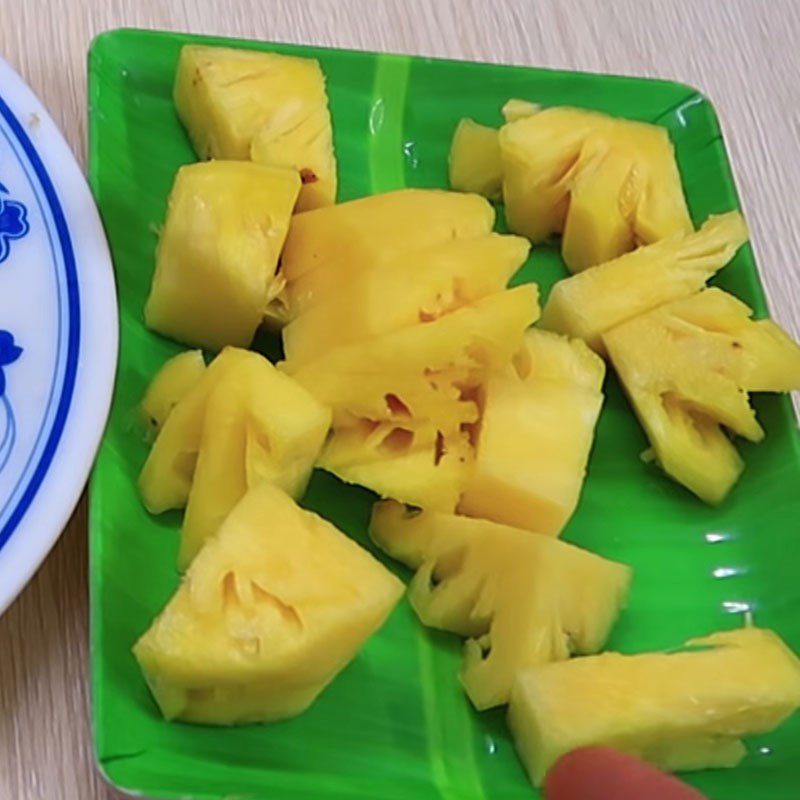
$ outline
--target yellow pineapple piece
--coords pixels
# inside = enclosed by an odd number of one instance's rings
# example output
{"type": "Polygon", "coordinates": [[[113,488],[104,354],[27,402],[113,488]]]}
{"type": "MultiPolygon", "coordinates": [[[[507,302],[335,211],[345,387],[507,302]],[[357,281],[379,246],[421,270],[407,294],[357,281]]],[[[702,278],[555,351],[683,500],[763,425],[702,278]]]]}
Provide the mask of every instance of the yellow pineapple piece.
{"type": "Polygon", "coordinates": [[[482,414],[478,430],[475,464],[459,506],[462,513],[553,536],[558,536],[577,506],[594,437],[594,431],[603,401],[602,387],[605,371],[604,363],[583,342],[532,328],[526,335],[523,350],[517,358],[518,373],[511,370],[491,376],[483,387],[482,414]]]}
{"type": "Polygon", "coordinates": [[[271,166],[290,168],[299,172],[304,182],[298,200],[298,211],[334,204],[337,184],[336,167],[324,75],[317,60],[257,51],[195,45],[186,45],[181,49],[174,90],[176,108],[200,159],[252,160],[271,166]]]}
{"type": "Polygon", "coordinates": [[[541,110],[503,125],[499,135],[503,175],[503,193],[509,230],[526,235],[535,243],[553,234],[567,232],[563,254],[568,267],[575,272],[625,252],[637,243],[650,243],[675,233],[686,233],[692,229],[671,142],[666,131],[656,126],[607,116],[596,112],[564,107],[541,110]],[[571,200],[576,199],[576,216],[571,220],[571,200]]]}
{"type": "Polygon", "coordinates": [[[578,747],[604,745],[629,753],[669,771],[735,766],[747,753],[741,737],[768,732],[783,722],[800,706],[800,662],[778,636],[769,630],[749,627],[688,641],[687,646],[703,649],[634,655],[610,653],[539,666],[520,673],[511,692],[509,722],[518,751],[534,785],[539,785],[550,767],[562,755],[578,747]]]}
{"type": "Polygon", "coordinates": [[[591,653],[600,650],[626,598],[631,569],[555,539],[486,521],[427,511],[410,511],[390,500],[375,505],[369,533],[378,546],[417,571],[409,588],[409,600],[424,624],[467,636],[461,680],[475,708],[483,709],[506,703],[516,674],[531,666],[568,658],[573,653],[591,653]]]}
{"type": "Polygon", "coordinates": [[[716,287],[665,305],[623,323],[604,334],[604,345],[653,447],[658,462],[670,476],[710,504],[720,503],[741,474],[743,462],[721,427],[752,441],[760,441],[764,434],[748,401],[748,391],[786,391],[800,387],[800,348],[773,321],[752,321],[749,307],[716,287]]]}
{"type": "Polygon", "coordinates": [[[480,384],[488,372],[504,367],[521,345],[524,331],[538,316],[538,293],[535,285],[528,284],[492,294],[428,323],[421,323],[363,342],[340,347],[308,363],[297,365],[288,360],[282,367],[322,402],[333,409],[335,428],[359,418],[381,421],[395,418],[393,405],[399,405],[404,415],[419,421],[428,420],[445,435],[458,430],[462,423],[476,421],[475,403],[462,395],[463,390],[480,384]]]}
{"type": "Polygon", "coordinates": [[[748,238],[747,228],[739,211],[717,216],[711,216],[697,232],[672,236],[591,268],[560,281],[553,286],[542,314],[541,324],[544,328],[584,339],[595,351],[603,353],[602,335],[617,325],[667,302],[691,295],[703,288],[707,280],[730,261],[738,249],[748,238]]]}
{"type": "Polygon", "coordinates": [[[479,194],[493,200],[499,200],[501,195],[502,173],[498,135],[497,129],[477,123],[469,118],[464,118],[459,121],[454,133],[449,156],[449,183],[454,190],[479,194]]]}
{"type": "Polygon", "coordinates": [[[302,494],[330,425],[330,411],[318,403],[310,394],[258,354],[227,347],[208,367],[199,381],[175,406],[156,439],[140,476],[139,487],[145,506],[153,513],[187,505],[182,534],[180,565],[185,567],[205,540],[216,528],[249,487],[260,481],[274,483],[295,496],[302,494]]]}
{"type": "Polygon", "coordinates": [[[562,256],[571,271],[579,274],[588,267],[605,262],[635,248],[635,234],[631,223],[640,194],[634,172],[635,166],[629,155],[608,147],[604,141],[593,142],[589,139],[583,148],[581,168],[576,171],[570,190],[569,208],[564,224],[562,240],[562,256]],[[597,146],[597,153],[589,153],[592,146],[597,146]]]}
{"type": "Polygon", "coordinates": [[[201,350],[181,352],[166,362],[149,384],[140,406],[141,415],[150,433],[157,434],[174,407],[201,379],[205,371],[205,364],[201,350]]]}
{"type": "Polygon", "coordinates": [[[231,509],[251,487],[265,481],[273,484],[295,497],[302,496],[330,425],[330,411],[318,403],[308,392],[259,354],[248,352],[217,384],[208,397],[196,464],[185,514],[178,562],[181,569],[185,569],[208,537],[216,531],[231,509]]]}
{"type": "Polygon", "coordinates": [[[296,316],[324,297],[336,294],[357,274],[391,260],[397,263],[421,249],[457,238],[469,238],[489,234],[495,218],[493,207],[481,196],[436,190],[407,189],[372,196],[296,215],[293,220],[281,258],[281,272],[288,284],[287,292],[291,316],[296,316]]]}
{"type": "Polygon", "coordinates": [[[211,362],[195,385],[175,406],[163,424],[153,444],[138,480],[139,491],[145,507],[152,513],[161,513],[170,509],[182,508],[187,502],[199,451],[207,402],[212,391],[227,374],[250,356],[246,351],[235,348],[226,348],[211,362]]]}
{"type": "Polygon", "coordinates": [[[156,254],[156,268],[145,310],[145,322],[152,330],[184,342],[217,350],[227,345],[248,347],[265,313],[270,297],[269,291],[300,183],[296,172],[246,162],[216,161],[182,167],[178,172],[168,203],[167,216],[156,254]]]}
{"type": "Polygon", "coordinates": [[[380,422],[361,420],[335,431],[326,444],[317,464],[346,482],[365,486],[385,498],[392,498],[421,508],[453,512],[465,485],[472,461],[472,449],[465,434],[458,433],[445,437],[430,423],[408,419],[380,422]]]}
{"type": "Polygon", "coordinates": [[[523,99],[511,98],[503,106],[501,110],[502,115],[506,123],[513,122],[538,113],[541,109],[541,105],[523,99]]]}
{"type": "Polygon", "coordinates": [[[283,719],[303,712],[386,619],[404,590],[401,583],[375,559],[327,521],[303,509],[279,489],[263,482],[248,492],[197,556],[174,596],[133,649],[155,699],[166,718],[208,724],[227,725],[283,719]]]}
{"type": "Polygon", "coordinates": [[[472,239],[455,239],[436,244],[362,272],[343,287],[341,292],[323,300],[296,318],[283,329],[284,349],[288,360],[294,363],[303,363],[339,346],[363,341],[420,322],[428,322],[492,293],[501,291],[527,257],[530,244],[522,237],[490,234],[472,239]]]}

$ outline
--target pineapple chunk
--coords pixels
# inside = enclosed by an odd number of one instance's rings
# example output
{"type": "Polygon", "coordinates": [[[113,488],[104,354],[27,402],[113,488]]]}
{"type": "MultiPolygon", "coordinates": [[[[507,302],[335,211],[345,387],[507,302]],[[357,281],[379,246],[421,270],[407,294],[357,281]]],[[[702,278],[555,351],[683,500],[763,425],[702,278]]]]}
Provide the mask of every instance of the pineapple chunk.
{"type": "Polygon", "coordinates": [[[532,328],[526,335],[524,349],[516,360],[522,375],[510,371],[493,375],[483,387],[483,409],[479,430],[475,465],[459,506],[462,513],[553,536],[559,535],[577,506],[594,437],[594,431],[603,401],[602,387],[605,371],[604,363],[584,343],[532,328]]]}
{"type": "Polygon", "coordinates": [[[588,267],[605,262],[635,248],[635,237],[631,222],[639,195],[635,182],[634,165],[629,155],[610,148],[603,142],[588,140],[582,152],[583,165],[576,172],[570,189],[568,213],[565,220],[562,239],[562,256],[571,271],[579,274],[588,267]],[[597,154],[590,153],[593,146],[598,148],[597,154]]]}
{"type": "Polygon", "coordinates": [[[494,210],[486,200],[478,196],[438,190],[406,189],[372,196],[297,215],[293,219],[281,259],[281,271],[288,284],[288,297],[291,316],[295,316],[326,296],[335,295],[357,274],[391,260],[397,263],[423,248],[457,238],[469,238],[489,234],[494,223],[494,210]]]}
{"type": "Polygon", "coordinates": [[[352,425],[338,429],[328,441],[317,464],[346,482],[365,486],[385,498],[392,498],[417,507],[453,513],[465,484],[472,460],[472,449],[466,436],[459,433],[444,437],[429,423],[418,423],[410,419],[379,423],[361,419],[352,425]]]}
{"type": "Polygon", "coordinates": [[[621,254],[638,243],[650,243],[675,233],[688,233],[692,228],[671,143],[665,130],[656,126],[615,118],[594,112],[571,108],[549,108],[504,124],[499,133],[503,175],[503,192],[509,229],[539,243],[553,233],[567,232],[563,254],[568,267],[574,272],[621,254]],[[572,219],[571,197],[576,197],[576,216],[572,219]]]}
{"type": "Polygon", "coordinates": [[[691,295],[703,288],[707,280],[730,261],[737,250],[748,238],[747,229],[739,211],[711,217],[697,231],[684,236],[676,235],[626,254],[560,281],[552,289],[542,314],[541,325],[547,329],[583,338],[596,352],[603,352],[602,335],[620,323],[672,300],[691,295]]]}
{"type": "Polygon", "coordinates": [[[501,196],[502,172],[498,134],[498,130],[475,122],[468,118],[463,118],[459,122],[454,133],[449,156],[449,183],[454,190],[479,194],[493,200],[499,200],[501,196]]]}
{"type": "Polygon", "coordinates": [[[246,351],[235,348],[225,348],[209,365],[198,382],[176,405],[166,419],[153,444],[138,480],[139,491],[143,502],[148,511],[155,514],[184,507],[188,499],[199,451],[207,402],[212,391],[229,373],[250,356],[246,351]]]}
{"type": "Polygon", "coordinates": [[[248,492],[201,551],[174,596],[133,649],[155,699],[166,718],[220,725],[278,720],[302,713],[355,655],[364,642],[383,624],[403,592],[402,584],[367,552],[319,516],[300,508],[281,490],[263,482],[248,492]]]}
{"type": "Polygon", "coordinates": [[[141,415],[151,434],[157,434],[174,407],[201,379],[206,369],[201,350],[184,351],[166,362],[149,384],[140,406],[141,415]]]}
{"type": "Polygon", "coordinates": [[[656,458],[669,475],[711,505],[721,502],[741,474],[743,464],[736,450],[720,426],[755,442],[765,436],[748,401],[748,391],[785,391],[800,388],[800,348],[772,321],[752,321],[750,308],[732,296],[714,287],[640,315],[608,331],[603,337],[604,345],[655,451],[656,458]]]}
{"type": "Polygon", "coordinates": [[[437,244],[363,272],[349,282],[340,293],[323,300],[299,316],[283,329],[284,349],[288,360],[294,363],[303,363],[339,346],[368,340],[380,335],[421,322],[427,322],[502,289],[528,256],[529,244],[523,237],[490,234],[473,239],[456,239],[437,244]]]}
{"type": "Polygon", "coordinates": [[[515,674],[531,666],[568,658],[573,653],[592,653],[600,650],[627,595],[631,569],[558,540],[483,520],[425,511],[407,511],[398,503],[383,500],[374,507],[370,529],[371,538],[390,555],[417,570],[410,586],[409,600],[424,624],[467,636],[461,680],[474,706],[480,710],[507,703],[515,674]]]}
{"type": "Polygon", "coordinates": [[[735,766],[746,753],[741,737],[767,732],[788,718],[800,704],[800,661],[772,631],[750,627],[716,634],[687,642],[687,646],[705,649],[628,656],[612,653],[536,667],[519,674],[511,693],[509,723],[521,758],[535,786],[540,784],[551,765],[562,755],[581,746],[607,745],[671,771],[735,766]]]}
{"type": "Polygon", "coordinates": [[[445,435],[458,430],[461,424],[476,421],[475,403],[461,395],[464,390],[478,385],[491,370],[504,367],[521,345],[524,331],[538,316],[537,288],[532,283],[487,296],[429,323],[421,323],[363,342],[340,347],[313,361],[300,365],[285,361],[282,367],[324,404],[332,407],[337,428],[359,418],[381,421],[396,418],[394,407],[400,407],[401,417],[430,422],[445,435]]]}
{"type": "Polygon", "coordinates": [[[330,411],[321,405],[304,389],[258,354],[249,353],[215,386],[207,401],[196,466],[186,508],[178,563],[181,570],[186,568],[207,538],[217,530],[226,516],[247,490],[260,482],[272,483],[295,497],[302,496],[330,426],[330,411]]]}
{"type": "Polygon", "coordinates": [[[523,99],[511,98],[503,106],[501,110],[502,115],[506,123],[514,122],[537,113],[541,110],[541,105],[523,99]]]}
{"type": "Polygon", "coordinates": [[[264,315],[270,296],[269,290],[300,184],[298,175],[291,171],[242,162],[217,161],[182,167],[178,172],[168,203],[167,217],[157,250],[155,275],[145,309],[145,322],[151,329],[180,341],[217,350],[227,345],[248,347],[264,315]]]}
{"type": "Polygon", "coordinates": [[[177,110],[200,159],[252,160],[271,166],[290,168],[299,172],[303,180],[297,207],[299,211],[335,203],[337,178],[324,74],[316,60],[256,51],[194,45],[186,45],[181,50],[175,84],[174,97],[177,110]]]}
{"type": "Polygon", "coordinates": [[[246,490],[258,480],[268,480],[296,496],[302,494],[330,425],[330,411],[319,404],[310,394],[258,354],[227,347],[209,366],[199,381],[174,408],[155,441],[139,480],[140,491],[147,509],[155,513],[188,505],[184,522],[180,562],[185,566],[246,490]]]}

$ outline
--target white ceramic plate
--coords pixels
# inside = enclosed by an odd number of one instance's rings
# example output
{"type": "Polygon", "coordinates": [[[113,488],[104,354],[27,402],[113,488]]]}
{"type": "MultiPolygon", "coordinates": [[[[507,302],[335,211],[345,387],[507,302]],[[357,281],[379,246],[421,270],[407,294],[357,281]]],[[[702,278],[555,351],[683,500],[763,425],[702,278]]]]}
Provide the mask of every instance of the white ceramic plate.
{"type": "Polygon", "coordinates": [[[10,604],[39,566],[65,526],[83,488],[106,421],[116,365],[118,330],[116,297],[110,255],[95,204],[82,173],[63,137],[39,101],[10,67],[0,59],[0,613],[10,604]]]}

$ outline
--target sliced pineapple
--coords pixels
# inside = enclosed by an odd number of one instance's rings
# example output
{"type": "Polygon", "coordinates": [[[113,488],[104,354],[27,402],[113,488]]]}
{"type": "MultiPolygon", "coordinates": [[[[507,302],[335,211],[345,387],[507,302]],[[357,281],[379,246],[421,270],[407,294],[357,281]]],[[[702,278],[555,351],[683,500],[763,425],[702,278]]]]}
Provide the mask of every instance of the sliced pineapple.
{"type": "Polygon", "coordinates": [[[755,442],[762,440],[764,433],[748,400],[748,391],[786,391],[800,387],[800,348],[773,322],[751,320],[751,310],[736,298],[714,287],[633,318],[609,331],[603,336],[604,345],[665,472],[712,505],[721,502],[739,477],[744,464],[722,428],[755,442]]]}
{"type": "Polygon", "coordinates": [[[735,766],[747,753],[741,737],[767,732],[785,721],[800,705],[800,661],[773,632],[752,627],[717,633],[687,643],[693,650],[628,656],[612,653],[543,665],[520,673],[511,692],[509,722],[518,751],[534,785],[539,785],[552,764],[562,755],[578,747],[604,745],[632,754],[669,771],[735,766]]]}
{"type": "Polygon", "coordinates": [[[544,109],[505,124],[499,134],[503,175],[503,193],[509,229],[538,242],[555,233],[566,232],[563,253],[568,267],[575,272],[625,252],[638,243],[651,243],[675,233],[688,233],[692,228],[671,143],[664,128],[579,109],[565,107],[544,109]],[[572,217],[571,200],[575,201],[575,213],[572,217]]]}
{"type": "Polygon", "coordinates": [[[194,475],[200,444],[208,399],[212,391],[227,375],[250,356],[246,351],[236,348],[226,348],[210,363],[197,383],[175,406],[166,419],[154,442],[138,479],[139,492],[145,507],[152,513],[161,513],[168,510],[181,508],[186,505],[194,475]]]}
{"type": "Polygon", "coordinates": [[[604,363],[584,343],[544,331],[532,329],[526,334],[524,347],[516,359],[517,371],[510,370],[491,376],[482,389],[482,415],[478,430],[475,464],[459,506],[462,513],[554,536],[560,533],[577,506],[594,437],[594,431],[603,401],[602,387],[605,371],[604,363]]]}
{"type": "Polygon", "coordinates": [[[216,161],[181,167],[169,197],[167,216],[156,254],[156,266],[150,293],[145,309],[145,322],[151,329],[180,341],[217,350],[228,345],[244,347],[249,345],[265,313],[270,296],[269,292],[300,184],[299,177],[292,171],[238,161],[216,161]]]}
{"type": "Polygon", "coordinates": [[[411,419],[377,422],[362,419],[335,431],[328,441],[318,461],[318,465],[348,483],[365,486],[385,498],[392,498],[417,507],[440,511],[453,512],[466,483],[473,457],[472,446],[464,433],[452,433],[446,437],[429,422],[419,423],[411,419]]]}
{"type": "Polygon", "coordinates": [[[479,385],[490,371],[505,367],[521,344],[524,331],[538,316],[537,288],[532,283],[512,289],[492,294],[430,322],[417,324],[364,342],[340,347],[311,362],[299,365],[287,360],[282,366],[324,404],[332,407],[336,428],[359,418],[380,421],[396,418],[395,407],[417,421],[429,421],[445,435],[458,431],[462,424],[476,421],[475,402],[463,394],[466,389],[479,385]]]}
{"type": "Polygon", "coordinates": [[[410,601],[424,624],[468,636],[460,679],[476,709],[483,709],[506,703],[516,673],[530,666],[568,658],[573,653],[592,653],[600,650],[626,598],[631,569],[554,539],[483,520],[425,511],[408,511],[400,504],[386,500],[375,505],[370,528],[371,538],[386,552],[417,570],[410,586],[410,601]]]}
{"type": "Polygon", "coordinates": [[[507,123],[516,121],[523,118],[531,116],[537,113],[541,110],[541,106],[536,103],[522,99],[515,98],[511,98],[502,107],[501,112],[504,119],[507,123]]]}
{"type": "Polygon", "coordinates": [[[556,283],[552,288],[542,314],[541,325],[547,329],[582,338],[597,352],[603,353],[602,334],[629,319],[670,301],[693,294],[703,288],[707,280],[730,261],[738,249],[748,238],[747,228],[739,211],[718,216],[711,216],[697,232],[675,235],[600,264],[556,283]]]}
{"type": "Polygon", "coordinates": [[[271,166],[290,168],[299,172],[303,182],[298,201],[298,211],[334,204],[337,184],[331,125],[324,75],[317,60],[257,51],[193,45],[182,47],[176,77],[174,95],[177,111],[200,158],[245,160],[250,159],[271,166]]]}
{"type": "Polygon", "coordinates": [[[174,407],[201,379],[205,371],[205,364],[201,350],[181,352],[167,361],[151,381],[140,404],[140,413],[150,434],[157,434],[174,407]]]}
{"type": "Polygon", "coordinates": [[[297,215],[293,219],[281,259],[281,272],[287,282],[287,295],[292,318],[326,297],[336,295],[356,275],[391,260],[397,263],[421,249],[454,239],[485,235],[491,232],[495,215],[491,205],[483,197],[439,190],[407,189],[376,195],[297,215]]]}
{"type": "Polygon", "coordinates": [[[341,292],[321,301],[297,317],[283,329],[284,350],[289,361],[299,365],[339,346],[360,342],[421,322],[428,322],[495,292],[503,291],[508,281],[525,260],[529,250],[528,241],[521,237],[490,234],[480,237],[445,241],[401,257],[360,273],[342,288],[341,292]]]}
{"type": "Polygon", "coordinates": [[[216,530],[235,503],[257,482],[268,481],[296,496],[302,494],[327,433],[330,422],[330,411],[321,405],[304,389],[258,354],[228,347],[211,363],[198,383],[175,407],[155,441],[138,483],[146,507],[154,513],[187,505],[178,566],[185,568],[208,537],[216,530]]]}
{"type": "Polygon", "coordinates": [[[449,156],[449,184],[454,190],[479,194],[493,200],[499,200],[501,196],[502,172],[498,134],[498,130],[478,123],[468,118],[463,118],[459,122],[454,133],[449,156]]]}
{"type": "Polygon", "coordinates": [[[327,521],[299,507],[279,489],[263,482],[247,493],[200,552],[174,596],[133,649],[164,717],[214,725],[227,725],[283,719],[304,711],[389,615],[404,590],[401,583],[376,560],[327,521]]]}

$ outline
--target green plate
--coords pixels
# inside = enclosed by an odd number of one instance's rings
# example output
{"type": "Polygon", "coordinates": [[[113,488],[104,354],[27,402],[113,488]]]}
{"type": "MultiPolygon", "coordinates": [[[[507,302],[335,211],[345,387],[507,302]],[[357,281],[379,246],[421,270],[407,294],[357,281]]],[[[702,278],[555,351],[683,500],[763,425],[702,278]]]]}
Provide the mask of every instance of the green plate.
{"type": "MultiPolygon", "coordinates": [[[[279,724],[219,730],[162,721],[129,649],[177,587],[178,514],[149,517],[138,500],[134,482],[148,450],[135,426],[135,408],[150,377],[179,347],[144,330],[141,314],[150,283],[157,232],[176,169],[195,158],[171,103],[171,87],[180,46],[198,37],[124,30],[104,34],[93,43],[89,63],[90,172],[115,259],[120,302],[121,356],[113,410],[91,483],[91,574],[93,714],[97,759],[107,779],[125,789],[159,797],[426,800],[509,800],[535,797],[516,759],[501,710],[480,714],[473,711],[458,686],[459,639],[422,629],[405,602],[306,714],[279,724]]],[[[800,443],[790,402],[784,397],[760,396],[755,403],[768,437],[760,446],[740,445],[748,468],[722,509],[709,509],[638,458],[647,443],[614,379],[610,377],[583,499],[563,538],[635,567],[635,581],[629,602],[609,645],[626,652],[679,646],[686,638],[741,625],[746,609],[800,651],[800,570],[795,552],[800,516],[800,443]]],[[[445,187],[449,139],[460,116],[497,125],[500,105],[509,97],[588,107],[665,126],[673,137],[694,221],[739,205],[714,108],[691,87],[669,82],[207,38],[206,43],[232,44],[319,58],[328,79],[342,200],[408,186],[445,187]]],[[[751,740],[748,758],[736,770],[695,773],[686,778],[713,798],[786,800],[800,783],[800,716],[769,735],[751,740]]],[[[373,496],[318,471],[304,501],[367,546],[365,530],[373,496]]],[[[718,281],[765,315],[765,304],[751,250],[745,246],[718,281]]],[[[565,273],[555,247],[537,247],[517,279],[538,281],[544,291],[565,273]]],[[[265,337],[258,345],[275,356],[277,343],[265,337]]]]}

